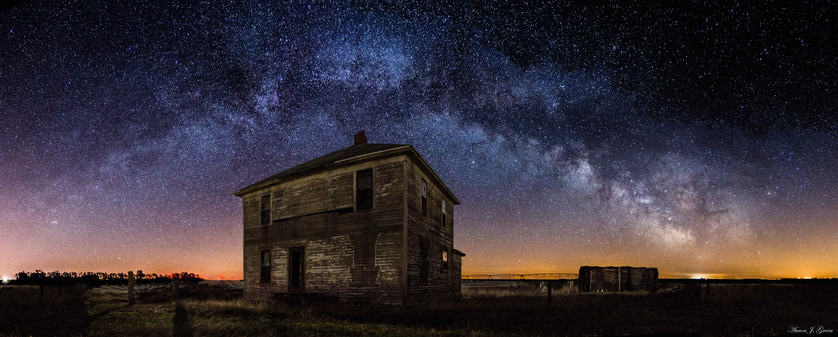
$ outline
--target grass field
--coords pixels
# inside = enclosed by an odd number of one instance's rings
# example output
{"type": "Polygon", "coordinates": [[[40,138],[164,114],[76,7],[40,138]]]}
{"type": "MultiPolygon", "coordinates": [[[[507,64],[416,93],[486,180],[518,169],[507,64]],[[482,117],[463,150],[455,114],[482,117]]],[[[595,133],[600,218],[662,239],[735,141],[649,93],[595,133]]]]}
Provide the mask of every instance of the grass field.
{"type": "Polygon", "coordinates": [[[822,325],[824,330],[838,330],[838,284],[772,285],[715,285],[709,293],[696,287],[676,287],[653,294],[583,294],[567,291],[555,291],[552,303],[548,305],[544,293],[535,288],[499,286],[497,292],[486,291],[457,302],[405,307],[342,306],[319,304],[300,305],[255,303],[241,301],[241,290],[226,284],[201,283],[185,286],[179,292],[181,299],[173,302],[169,286],[144,286],[138,290],[138,304],[127,306],[127,292],[124,287],[108,286],[90,289],[83,286],[45,288],[43,296],[39,287],[0,287],[0,336],[307,336],[575,336],[680,334],[731,336],[773,335],[785,334],[793,327],[808,330],[822,325]]]}

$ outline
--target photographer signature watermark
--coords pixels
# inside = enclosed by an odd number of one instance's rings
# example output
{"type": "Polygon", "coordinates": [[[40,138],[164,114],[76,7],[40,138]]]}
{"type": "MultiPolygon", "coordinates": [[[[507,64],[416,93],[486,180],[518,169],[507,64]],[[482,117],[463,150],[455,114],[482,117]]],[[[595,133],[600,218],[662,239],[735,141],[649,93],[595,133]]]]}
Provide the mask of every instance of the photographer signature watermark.
{"type": "Polygon", "coordinates": [[[795,334],[813,334],[818,335],[828,333],[834,333],[833,329],[826,328],[823,326],[812,326],[808,327],[790,326],[787,332],[795,334]]]}

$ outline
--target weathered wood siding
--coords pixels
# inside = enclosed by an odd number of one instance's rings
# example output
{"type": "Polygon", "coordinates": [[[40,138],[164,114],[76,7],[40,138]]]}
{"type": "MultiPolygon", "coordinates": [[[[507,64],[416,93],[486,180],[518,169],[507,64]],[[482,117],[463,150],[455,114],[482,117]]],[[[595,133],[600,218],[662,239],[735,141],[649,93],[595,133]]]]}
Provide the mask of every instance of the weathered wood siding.
{"type": "Polygon", "coordinates": [[[452,292],[456,299],[460,299],[462,296],[462,276],[461,272],[462,262],[462,256],[455,253],[452,258],[451,281],[452,281],[451,288],[452,292]]]}
{"type": "Polygon", "coordinates": [[[453,237],[454,216],[453,207],[453,202],[442,193],[439,186],[411,159],[406,162],[408,219],[407,244],[407,303],[419,303],[452,298],[460,293],[458,288],[455,294],[452,290],[459,281],[459,266],[454,264],[453,237]],[[421,182],[423,178],[427,184],[427,215],[422,214],[421,182]],[[447,224],[443,227],[440,220],[442,216],[441,207],[443,198],[447,202],[447,224]],[[449,264],[447,272],[442,269],[442,250],[447,250],[449,264]]]}
{"type": "Polygon", "coordinates": [[[286,219],[292,217],[303,216],[321,212],[354,207],[354,172],[341,172],[330,174],[321,174],[303,179],[292,181],[278,189],[272,190],[272,213],[274,220],[286,219]]]}
{"type": "Polygon", "coordinates": [[[605,291],[609,292],[630,291],[657,291],[658,275],[657,268],[633,267],[626,266],[618,267],[600,267],[584,266],[580,268],[578,279],[581,292],[594,292],[605,291]]]}
{"type": "Polygon", "coordinates": [[[243,195],[244,227],[244,270],[245,298],[256,300],[269,300],[272,296],[288,293],[288,248],[293,247],[304,247],[304,293],[335,297],[340,302],[401,304],[404,300],[403,275],[405,165],[406,155],[353,164],[271,186],[243,195]],[[355,171],[373,168],[373,208],[354,212],[355,198],[354,179],[355,171]],[[260,251],[270,249],[272,253],[271,283],[260,283],[260,251]],[[260,196],[271,193],[272,223],[261,226],[259,212],[260,196]]]}

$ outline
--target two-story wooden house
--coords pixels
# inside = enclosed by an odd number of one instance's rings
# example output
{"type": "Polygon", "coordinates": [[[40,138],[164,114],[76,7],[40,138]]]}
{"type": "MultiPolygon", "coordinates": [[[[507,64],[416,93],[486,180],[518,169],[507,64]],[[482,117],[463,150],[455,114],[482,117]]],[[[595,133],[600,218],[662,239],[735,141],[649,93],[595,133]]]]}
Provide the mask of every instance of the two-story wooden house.
{"type": "Polygon", "coordinates": [[[459,201],[428,164],[411,145],[368,144],[362,130],[355,138],[355,144],[293,167],[239,190],[235,194],[243,199],[244,253],[244,293],[247,300],[267,300],[277,296],[294,296],[300,294],[330,298],[342,303],[410,304],[461,297],[461,253],[453,248],[454,207],[459,201]]]}

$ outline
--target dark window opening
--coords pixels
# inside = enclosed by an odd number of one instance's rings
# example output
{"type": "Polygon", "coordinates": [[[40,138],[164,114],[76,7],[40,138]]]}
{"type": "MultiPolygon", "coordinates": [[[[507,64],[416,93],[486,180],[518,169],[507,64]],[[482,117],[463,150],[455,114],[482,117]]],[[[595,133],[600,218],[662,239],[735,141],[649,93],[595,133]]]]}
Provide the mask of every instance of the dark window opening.
{"type": "Polygon", "coordinates": [[[448,271],[448,254],[447,250],[443,249],[442,252],[442,261],[441,272],[443,273],[447,273],[448,271]]]}
{"type": "Polygon", "coordinates": [[[356,210],[371,209],[373,205],[373,192],[372,169],[365,170],[359,171],[356,174],[356,210]]]}
{"type": "Polygon", "coordinates": [[[428,272],[430,268],[428,258],[428,239],[420,236],[419,245],[419,278],[421,282],[428,282],[428,272]]]}
{"type": "Polygon", "coordinates": [[[263,225],[270,224],[271,220],[271,198],[270,194],[261,196],[260,209],[260,223],[263,225]]]}
{"type": "Polygon", "coordinates": [[[442,201],[441,212],[441,226],[442,228],[446,228],[447,220],[447,215],[446,210],[447,206],[446,204],[446,200],[443,199],[442,201]]]}
{"type": "Polygon", "coordinates": [[[262,250],[260,256],[261,261],[260,282],[263,283],[271,283],[271,250],[262,250]]]}
{"type": "Polygon", "coordinates": [[[422,204],[421,206],[422,214],[423,216],[427,216],[427,184],[426,182],[423,178],[421,181],[421,200],[422,204]]]}
{"type": "Polygon", "coordinates": [[[304,247],[293,247],[289,249],[289,291],[294,292],[303,292],[304,288],[304,264],[305,260],[304,253],[304,247]]]}

